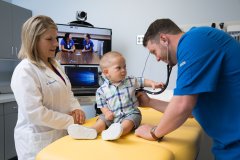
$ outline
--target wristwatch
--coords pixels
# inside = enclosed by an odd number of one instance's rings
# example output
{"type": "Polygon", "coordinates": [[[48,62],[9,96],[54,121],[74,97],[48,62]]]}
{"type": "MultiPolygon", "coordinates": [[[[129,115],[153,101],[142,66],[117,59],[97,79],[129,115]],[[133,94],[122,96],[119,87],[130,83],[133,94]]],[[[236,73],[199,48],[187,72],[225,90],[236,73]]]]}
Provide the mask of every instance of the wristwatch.
{"type": "Polygon", "coordinates": [[[158,137],[155,135],[155,129],[158,127],[156,126],[154,127],[150,130],[150,133],[153,139],[159,142],[161,141],[164,136],[158,137]]]}

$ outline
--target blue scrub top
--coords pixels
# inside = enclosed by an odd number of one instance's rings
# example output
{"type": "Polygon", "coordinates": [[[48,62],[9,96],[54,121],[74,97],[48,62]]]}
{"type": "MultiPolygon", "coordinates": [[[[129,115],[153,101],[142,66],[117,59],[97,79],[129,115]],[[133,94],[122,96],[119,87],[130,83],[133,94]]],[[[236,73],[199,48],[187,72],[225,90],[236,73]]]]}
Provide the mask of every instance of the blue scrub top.
{"type": "Polygon", "coordinates": [[[93,52],[94,43],[93,45],[93,43],[90,39],[88,43],[84,38],[83,42],[83,46],[84,46],[86,50],[88,50],[92,49],[93,52]]]}
{"type": "Polygon", "coordinates": [[[177,51],[178,69],[177,83],[174,91],[174,95],[187,95],[198,94],[198,101],[192,113],[209,136],[213,138],[214,142],[213,151],[217,160],[231,160],[240,159],[240,44],[229,35],[220,30],[209,27],[199,27],[197,28],[193,28],[182,36],[179,42],[177,51]]]}
{"type": "Polygon", "coordinates": [[[70,43],[66,43],[64,39],[62,39],[60,43],[60,44],[65,46],[63,47],[66,49],[72,49],[73,45],[74,47],[74,42],[71,38],[69,42],[70,43]]]}

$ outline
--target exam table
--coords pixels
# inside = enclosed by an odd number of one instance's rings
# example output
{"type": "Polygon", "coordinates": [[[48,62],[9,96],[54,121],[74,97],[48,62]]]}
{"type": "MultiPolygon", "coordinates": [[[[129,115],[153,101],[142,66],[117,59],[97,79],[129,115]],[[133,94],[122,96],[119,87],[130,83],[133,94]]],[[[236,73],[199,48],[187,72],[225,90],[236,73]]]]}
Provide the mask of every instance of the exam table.
{"type": "MultiPolygon", "coordinates": [[[[196,160],[199,150],[200,143],[200,139],[202,131],[200,126],[194,118],[189,118],[181,127],[165,136],[164,137],[161,142],[151,141],[146,140],[135,136],[133,132],[114,141],[105,141],[101,139],[101,133],[96,139],[92,140],[77,140],[73,139],[69,136],[66,136],[56,141],[49,145],[37,154],[36,160],[103,160],[196,160]]],[[[151,108],[140,108],[143,116],[142,124],[146,123],[156,125],[158,124],[160,119],[163,114],[151,108]]],[[[97,116],[86,121],[85,126],[90,126],[94,124],[97,119],[97,116]]]]}

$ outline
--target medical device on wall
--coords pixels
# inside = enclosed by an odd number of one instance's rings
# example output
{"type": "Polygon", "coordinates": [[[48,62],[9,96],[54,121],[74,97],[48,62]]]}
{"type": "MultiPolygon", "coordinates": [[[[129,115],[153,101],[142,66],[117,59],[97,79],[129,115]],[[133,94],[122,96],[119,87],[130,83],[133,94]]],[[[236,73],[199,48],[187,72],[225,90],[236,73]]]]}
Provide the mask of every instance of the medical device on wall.
{"type": "Polygon", "coordinates": [[[228,25],[227,28],[227,33],[233,37],[233,38],[239,42],[240,42],[240,25],[238,24],[234,25],[228,25]]]}

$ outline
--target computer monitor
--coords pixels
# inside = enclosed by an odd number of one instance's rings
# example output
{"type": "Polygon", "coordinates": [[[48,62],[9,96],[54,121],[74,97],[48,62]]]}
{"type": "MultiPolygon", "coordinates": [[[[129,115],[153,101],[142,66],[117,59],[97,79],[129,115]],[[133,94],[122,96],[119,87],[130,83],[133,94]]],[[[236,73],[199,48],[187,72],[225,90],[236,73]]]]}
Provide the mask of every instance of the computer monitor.
{"type": "Polygon", "coordinates": [[[99,65],[99,61],[103,54],[107,52],[111,51],[112,39],[112,30],[107,28],[103,28],[91,27],[83,26],[71,25],[57,24],[58,30],[58,38],[59,46],[56,51],[56,59],[63,65],[73,65],[71,64],[78,65],[99,65]],[[76,48],[75,52],[65,52],[61,51],[61,46],[60,44],[62,40],[66,33],[70,33],[75,44],[75,48],[76,48]],[[89,34],[91,38],[90,39],[93,43],[94,44],[93,48],[93,52],[85,52],[83,51],[84,47],[83,42],[86,34],[89,34]]]}
{"type": "Polygon", "coordinates": [[[68,77],[72,86],[73,93],[76,95],[95,95],[95,93],[98,87],[99,87],[98,68],[97,66],[64,66],[66,74],[68,77]]]}

